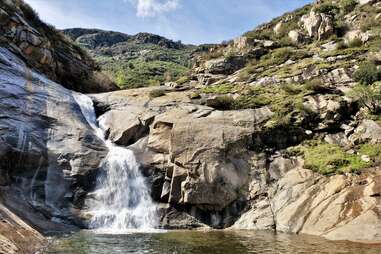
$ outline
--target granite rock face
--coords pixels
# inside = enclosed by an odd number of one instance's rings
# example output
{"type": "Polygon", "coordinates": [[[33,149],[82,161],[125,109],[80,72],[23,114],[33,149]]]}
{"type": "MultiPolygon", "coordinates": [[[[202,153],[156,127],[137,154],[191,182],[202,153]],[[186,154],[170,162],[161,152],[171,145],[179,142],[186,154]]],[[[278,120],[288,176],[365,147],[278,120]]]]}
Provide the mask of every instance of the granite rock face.
{"type": "Polygon", "coordinates": [[[0,203],[0,216],[1,220],[0,225],[0,253],[9,254],[17,254],[36,253],[48,244],[46,239],[38,232],[34,229],[28,225],[21,219],[0,203]]]}
{"type": "MultiPolygon", "coordinates": [[[[1,115],[0,120],[0,138],[1,142],[0,151],[0,167],[2,179],[4,203],[14,208],[15,212],[19,212],[26,216],[25,212],[32,206],[37,208],[46,217],[48,222],[36,226],[42,229],[51,227],[46,225],[53,218],[74,221],[74,204],[81,207],[80,192],[91,188],[101,161],[107,153],[107,149],[99,138],[95,136],[91,128],[86,121],[75,99],[75,93],[32,71],[18,58],[6,49],[0,48],[0,93],[2,98],[0,102],[1,115]]],[[[39,224],[42,220],[30,222],[39,224]]]]}
{"type": "MultiPolygon", "coordinates": [[[[263,186],[267,186],[261,189],[262,193],[266,193],[267,197],[262,199],[259,194],[252,201],[251,208],[231,227],[237,229],[257,229],[261,230],[272,229],[283,232],[298,233],[317,235],[333,240],[348,240],[358,242],[380,242],[381,238],[380,232],[381,222],[379,218],[380,210],[380,184],[381,176],[379,171],[372,170],[361,175],[348,177],[341,175],[326,177],[312,172],[301,167],[294,167],[280,177],[276,183],[263,186]]],[[[257,183],[256,179],[253,184],[257,183]]]]}

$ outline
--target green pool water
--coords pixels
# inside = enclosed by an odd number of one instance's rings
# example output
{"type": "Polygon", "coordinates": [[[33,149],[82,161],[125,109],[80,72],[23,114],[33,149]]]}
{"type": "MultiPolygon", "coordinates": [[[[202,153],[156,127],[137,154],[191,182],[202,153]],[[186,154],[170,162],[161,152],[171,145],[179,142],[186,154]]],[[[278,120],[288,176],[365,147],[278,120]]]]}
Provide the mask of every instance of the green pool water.
{"type": "Polygon", "coordinates": [[[159,233],[139,233],[120,235],[114,235],[96,234],[90,231],[84,231],[68,236],[62,237],[54,239],[53,243],[50,249],[45,252],[47,254],[116,254],[123,253],[184,254],[229,254],[252,253],[340,253],[366,254],[371,253],[381,253],[381,245],[368,245],[346,242],[337,242],[329,241],[319,237],[284,234],[275,234],[270,232],[244,231],[233,232],[229,231],[209,231],[205,232],[193,231],[174,231],[159,233]]]}

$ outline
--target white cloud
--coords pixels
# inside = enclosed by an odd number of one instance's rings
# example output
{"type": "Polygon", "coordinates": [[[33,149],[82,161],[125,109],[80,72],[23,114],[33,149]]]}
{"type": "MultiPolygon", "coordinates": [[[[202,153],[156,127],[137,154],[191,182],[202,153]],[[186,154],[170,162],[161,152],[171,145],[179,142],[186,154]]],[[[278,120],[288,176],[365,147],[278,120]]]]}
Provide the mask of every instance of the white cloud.
{"type": "Polygon", "coordinates": [[[136,7],[136,11],[137,9],[136,15],[139,17],[153,17],[161,15],[161,14],[175,10],[179,7],[179,0],[132,0],[132,2],[136,7]]]}

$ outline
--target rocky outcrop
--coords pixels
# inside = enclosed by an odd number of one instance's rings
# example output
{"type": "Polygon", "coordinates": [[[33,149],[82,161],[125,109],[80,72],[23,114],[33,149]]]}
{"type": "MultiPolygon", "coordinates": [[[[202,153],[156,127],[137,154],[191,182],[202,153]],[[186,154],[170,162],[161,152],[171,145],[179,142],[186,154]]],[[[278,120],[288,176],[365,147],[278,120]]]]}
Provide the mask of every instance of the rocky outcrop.
{"type": "Polygon", "coordinates": [[[319,40],[325,39],[332,35],[334,31],[334,27],[332,17],[323,13],[317,13],[314,11],[312,11],[308,14],[303,16],[301,19],[303,26],[307,32],[308,35],[313,38],[317,38],[319,40]]]}
{"type": "Polygon", "coordinates": [[[352,42],[356,40],[360,40],[363,43],[367,42],[370,38],[371,36],[369,32],[365,32],[365,33],[360,30],[354,30],[347,32],[345,35],[345,39],[347,43],[348,43],[352,42]]]}
{"type": "Polygon", "coordinates": [[[20,253],[18,254],[36,253],[40,250],[47,245],[47,240],[39,233],[27,224],[21,219],[0,203],[0,253],[9,254],[13,254],[20,253]]]}
{"type": "Polygon", "coordinates": [[[373,144],[380,144],[381,142],[381,127],[379,124],[372,120],[364,119],[360,124],[354,131],[354,133],[348,138],[354,143],[360,143],[367,142],[373,144]]]}
{"type": "Polygon", "coordinates": [[[381,241],[379,230],[381,225],[379,220],[380,208],[380,189],[381,173],[377,170],[372,170],[359,176],[353,176],[349,177],[341,175],[327,177],[316,174],[308,170],[299,167],[293,168],[288,166],[288,171],[282,174],[275,184],[262,184],[255,180],[251,185],[259,185],[268,187],[258,189],[251,195],[255,197],[251,202],[251,209],[242,215],[240,219],[234,224],[233,229],[276,229],[277,231],[318,235],[334,240],[346,240],[371,243],[381,241]]]}
{"type": "Polygon", "coordinates": [[[85,51],[74,44],[59,32],[52,27],[45,24],[40,20],[35,12],[26,4],[21,1],[13,1],[1,0],[0,15],[0,45],[8,48],[23,58],[30,68],[36,69],[43,73],[51,79],[60,83],[70,89],[83,92],[102,92],[117,90],[117,86],[104,75],[99,72],[99,69],[95,62],[87,55],[85,51]]]}
{"type": "Polygon", "coordinates": [[[0,102],[1,115],[0,120],[0,169],[2,177],[2,184],[1,191],[4,204],[22,218],[28,218],[28,222],[35,226],[42,231],[70,230],[74,227],[66,224],[78,222],[75,209],[82,206],[82,193],[91,188],[101,161],[107,155],[107,150],[103,143],[93,132],[83,115],[76,101],[77,94],[30,70],[23,62],[7,49],[0,48],[0,93],[2,98],[0,102]]]}
{"type": "Polygon", "coordinates": [[[294,30],[291,30],[288,35],[292,42],[296,43],[300,43],[303,42],[303,34],[298,31],[294,30]]]}
{"type": "Polygon", "coordinates": [[[227,58],[223,58],[213,59],[206,62],[205,63],[203,67],[199,72],[203,72],[213,74],[231,74],[240,69],[244,66],[245,62],[244,58],[240,56],[234,56],[227,58]]]}
{"type": "MultiPolygon", "coordinates": [[[[152,99],[143,95],[151,89],[139,89],[140,98],[133,97],[138,90],[96,95],[94,97],[99,108],[107,105],[112,109],[101,117],[106,119],[116,111],[132,113],[129,118],[137,119],[147,112],[154,120],[149,122],[149,132],[143,125],[137,124],[138,129],[132,132],[136,134],[144,130],[146,137],[137,143],[144,143],[143,147],[138,148],[134,145],[138,155],[144,167],[159,167],[166,177],[161,190],[160,200],[168,203],[203,207],[210,210],[223,210],[240,196],[239,190],[245,183],[250,166],[248,162],[250,157],[247,147],[251,146],[252,141],[251,137],[272,115],[271,111],[266,107],[254,110],[230,111],[218,111],[206,106],[191,104],[188,96],[182,92],[167,91],[166,96],[152,99]],[[127,98],[128,104],[123,103],[127,98]],[[248,154],[242,157],[242,153],[248,154]]],[[[116,132],[121,128],[119,120],[107,125],[111,133],[116,132]]],[[[123,125],[124,134],[130,132],[131,128],[127,125],[123,125]]],[[[122,145],[130,145],[132,142],[127,141],[122,145]]],[[[139,135],[142,139],[145,135],[139,135]]]]}

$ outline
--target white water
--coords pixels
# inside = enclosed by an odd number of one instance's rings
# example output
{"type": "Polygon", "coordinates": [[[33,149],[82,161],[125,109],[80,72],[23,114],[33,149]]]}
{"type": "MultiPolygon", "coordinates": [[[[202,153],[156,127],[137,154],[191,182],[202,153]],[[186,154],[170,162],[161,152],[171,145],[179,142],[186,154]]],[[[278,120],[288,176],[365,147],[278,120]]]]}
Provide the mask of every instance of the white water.
{"type": "MultiPolygon", "coordinates": [[[[149,190],[139,169],[139,165],[132,151],[122,147],[117,146],[109,140],[104,140],[104,131],[98,126],[92,100],[88,96],[81,94],[74,94],[74,97],[81,109],[82,113],[98,137],[102,139],[109,150],[109,152],[103,163],[102,168],[104,173],[99,176],[95,193],[95,200],[90,206],[89,212],[93,215],[90,225],[91,228],[101,232],[118,234],[123,233],[152,231],[157,225],[156,207],[152,201],[149,190]]],[[[100,119],[100,126],[102,126],[102,120],[100,119]]]]}

